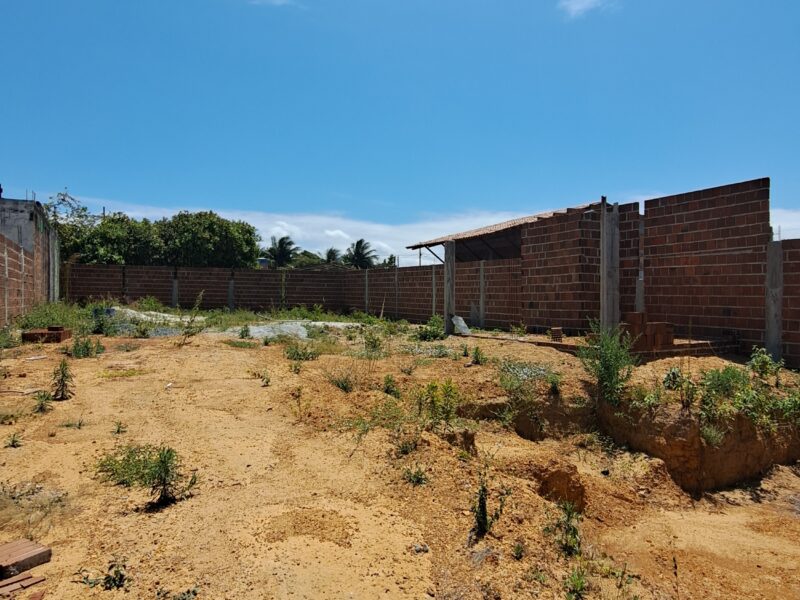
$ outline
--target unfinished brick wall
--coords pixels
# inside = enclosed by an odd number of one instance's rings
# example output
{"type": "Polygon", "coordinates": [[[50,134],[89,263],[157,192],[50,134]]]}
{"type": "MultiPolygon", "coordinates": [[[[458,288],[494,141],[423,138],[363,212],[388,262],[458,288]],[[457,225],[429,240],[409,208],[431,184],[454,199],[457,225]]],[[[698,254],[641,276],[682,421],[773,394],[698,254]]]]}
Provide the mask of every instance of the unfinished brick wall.
{"type": "Polygon", "coordinates": [[[334,311],[342,310],[344,306],[344,282],[339,271],[324,271],[302,270],[304,271],[286,271],[284,280],[285,300],[285,306],[295,306],[302,305],[309,307],[320,305],[334,311]]]}
{"type": "Polygon", "coordinates": [[[624,204],[619,206],[619,234],[620,240],[619,247],[619,276],[620,310],[621,314],[635,311],[636,288],[640,267],[640,224],[641,220],[639,202],[624,204]]]}
{"type": "Polygon", "coordinates": [[[255,310],[267,310],[280,308],[282,299],[282,272],[264,269],[236,269],[234,273],[235,284],[234,291],[234,302],[237,307],[245,307],[255,310]]]}
{"type": "MultiPolygon", "coordinates": [[[[485,290],[484,305],[485,315],[484,328],[506,328],[521,322],[520,283],[520,259],[484,261],[484,282],[485,290]]],[[[464,318],[472,326],[479,326],[480,296],[480,261],[456,263],[455,280],[456,313],[464,318]]]]}
{"type": "Polygon", "coordinates": [[[123,295],[128,298],[133,299],[149,296],[155,297],[163,304],[168,305],[172,304],[173,288],[173,279],[175,275],[176,269],[172,267],[132,266],[126,266],[124,270],[123,289],[123,295]]]}
{"type": "Polygon", "coordinates": [[[800,368],[800,240],[783,240],[781,244],[783,252],[783,301],[781,310],[783,325],[783,352],[787,365],[793,368],[800,368]]]}
{"type": "Polygon", "coordinates": [[[590,318],[596,318],[599,313],[600,276],[599,271],[600,239],[599,204],[588,208],[572,209],[545,219],[523,226],[521,234],[521,283],[522,317],[530,330],[542,331],[554,326],[560,326],[569,332],[588,329],[590,318]]]}
{"type": "Polygon", "coordinates": [[[675,323],[677,333],[699,337],[723,337],[729,334],[739,335],[746,344],[763,343],[765,316],[766,247],[771,237],[769,221],[769,178],[751,181],[650,200],[645,203],[645,301],[648,320],[675,323]]]}
{"type": "MultiPolygon", "coordinates": [[[[71,301],[110,298],[120,298],[124,297],[123,269],[122,265],[99,265],[65,264],[62,269],[62,276],[63,296],[71,301]]],[[[148,270],[151,267],[143,267],[148,270]]]]}
{"type": "Polygon", "coordinates": [[[0,278],[4,286],[0,294],[0,322],[4,327],[16,317],[23,313],[26,307],[30,305],[34,297],[33,281],[34,277],[33,264],[33,255],[22,248],[4,236],[0,235],[0,278]]]}

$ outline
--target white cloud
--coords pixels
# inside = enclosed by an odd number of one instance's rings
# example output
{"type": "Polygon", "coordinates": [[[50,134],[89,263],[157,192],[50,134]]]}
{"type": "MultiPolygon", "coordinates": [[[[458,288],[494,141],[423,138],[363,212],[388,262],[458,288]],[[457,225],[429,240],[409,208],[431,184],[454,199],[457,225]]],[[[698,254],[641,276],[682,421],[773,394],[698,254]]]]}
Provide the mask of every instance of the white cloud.
{"type": "MultiPolygon", "coordinates": [[[[344,250],[354,241],[362,237],[368,241],[382,258],[392,254],[399,256],[401,266],[411,266],[419,263],[418,252],[405,249],[407,245],[448,234],[465,231],[519,217],[525,214],[502,211],[472,211],[459,214],[430,214],[409,223],[392,224],[356,219],[336,214],[286,213],[219,209],[217,213],[226,218],[245,221],[256,227],[266,244],[271,236],[289,235],[301,248],[320,253],[332,246],[344,250]]],[[[135,218],[157,219],[170,216],[181,210],[208,210],[189,206],[160,207],[151,205],[131,204],[81,196],[80,200],[94,212],[99,212],[104,206],[107,212],[121,211],[135,218]]],[[[423,264],[439,262],[423,249],[422,258],[423,264]]]]}
{"type": "Polygon", "coordinates": [[[771,224],[773,229],[774,239],[793,239],[800,238],[800,210],[796,209],[788,209],[774,208],[770,210],[771,216],[771,224]]]}
{"type": "Polygon", "coordinates": [[[610,0],[558,0],[557,7],[565,12],[569,18],[577,18],[592,10],[597,9],[604,8],[610,5],[610,0]]]}

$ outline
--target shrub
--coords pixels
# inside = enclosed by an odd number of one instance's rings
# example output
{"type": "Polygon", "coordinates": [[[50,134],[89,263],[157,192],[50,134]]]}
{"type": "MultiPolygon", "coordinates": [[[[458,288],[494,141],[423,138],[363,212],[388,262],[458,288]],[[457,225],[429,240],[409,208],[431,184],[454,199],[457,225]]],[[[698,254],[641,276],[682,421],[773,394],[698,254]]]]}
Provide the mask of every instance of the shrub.
{"type": "Polygon", "coordinates": [[[153,328],[153,324],[146,320],[140,319],[132,322],[133,328],[132,337],[139,339],[145,339],[150,337],[150,333],[153,328]]]}
{"type": "Polygon", "coordinates": [[[761,347],[753,346],[752,353],[747,365],[754,374],[763,379],[765,379],[770,376],[778,376],[780,371],[784,364],[783,360],[775,362],[765,348],[761,347]]]}
{"type": "Polygon", "coordinates": [[[442,316],[438,315],[432,315],[426,324],[418,328],[415,336],[418,341],[433,341],[445,339],[444,324],[444,320],[442,316]]]}
{"type": "Polygon", "coordinates": [[[406,467],[403,472],[403,476],[404,480],[414,486],[418,486],[426,484],[429,480],[428,476],[423,468],[418,465],[413,468],[406,467]]]}
{"type": "Polygon", "coordinates": [[[558,506],[560,513],[554,522],[545,529],[546,533],[554,534],[560,550],[568,557],[576,556],[581,554],[581,540],[580,531],[578,525],[582,517],[573,504],[569,502],[561,502],[558,506]]]}
{"type": "Polygon", "coordinates": [[[53,395],[47,391],[39,391],[34,395],[35,405],[32,412],[42,414],[52,410],[53,395]]]}
{"type": "Polygon", "coordinates": [[[474,365],[483,365],[488,362],[488,358],[484,352],[477,346],[475,346],[472,352],[472,358],[471,363],[474,365]]]}
{"type": "Polygon", "coordinates": [[[91,358],[96,356],[104,352],[105,348],[99,340],[93,342],[90,338],[82,336],[76,336],[73,340],[72,346],[67,349],[66,352],[70,357],[78,359],[91,358]]]}
{"type": "Polygon", "coordinates": [[[52,396],[54,400],[59,401],[67,400],[73,396],[72,384],[73,382],[73,376],[66,359],[62,359],[54,371],[52,377],[53,392],[52,396]]]}
{"type": "Polygon", "coordinates": [[[294,374],[300,374],[302,367],[302,363],[298,361],[293,361],[290,365],[289,370],[294,374]]]}
{"type": "Polygon", "coordinates": [[[317,359],[320,353],[314,348],[307,344],[302,344],[297,342],[293,342],[284,347],[284,353],[287,359],[294,361],[308,361],[317,359]]]}
{"type": "Polygon", "coordinates": [[[239,338],[244,340],[248,339],[252,338],[249,326],[245,324],[240,328],[239,333],[239,338]]]}
{"type": "Polygon", "coordinates": [[[435,381],[429,382],[425,387],[415,389],[413,395],[418,417],[422,418],[426,423],[428,427],[435,428],[442,424],[449,426],[456,419],[458,406],[461,402],[461,395],[457,387],[452,380],[448,379],[441,383],[435,381]]]}
{"type": "Polygon", "coordinates": [[[384,378],[383,385],[383,392],[389,395],[399,399],[401,395],[399,388],[395,379],[391,374],[387,374],[384,378]]]}
{"type": "Polygon", "coordinates": [[[355,385],[353,376],[348,372],[342,372],[334,374],[329,374],[328,377],[329,382],[344,392],[349,393],[354,390],[355,385]]]}
{"type": "Polygon", "coordinates": [[[525,549],[524,545],[520,542],[516,542],[512,550],[512,556],[515,560],[519,561],[523,558],[525,553],[525,549]]]}
{"type": "Polygon", "coordinates": [[[706,444],[713,447],[717,447],[720,446],[724,439],[725,433],[717,424],[707,423],[700,426],[700,435],[706,444]]]}
{"type": "Polygon", "coordinates": [[[378,358],[384,354],[384,345],[378,329],[371,327],[365,328],[363,333],[364,345],[364,355],[368,357],[378,358]]]}
{"type": "Polygon", "coordinates": [[[553,396],[559,396],[562,377],[557,373],[551,372],[546,377],[546,381],[548,385],[549,389],[549,393],[553,396]]]}
{"type": "Polygon", "coordinates": [[[76,335],[87,335],[93,330],[94,326],[90,308],[61,302],[39,304],[27,312],[16,321],[19,328],[25,330],[36,328],[46,328],[50,326],[62,326],[72,329],[76,335]]]}
{"type": "Polygon", "coordinates": [[[127,566],[124,558],[115,558],[108,565],[106,574],[102,577],[93,578],[86,572],[82,570],[78,573],[82,574],[81,583],[93,588],[99,585],[102,589],[107,591],[119,589],[125,589],[131,578],[127,575],[126,570],[127,566]]]}
{"type": "Polygon", "coordinates": [[[499,519],[504,509],[507,499],[511,492],[509,488],[503,488],[499,495],[497,507],[490,515],[489,511],[488,504],[490,494],[487,479],[487,472],[485,468],[479,472],[478,488],[475,495],[475,499],[471,511],[474,517],[474,524],[471,533],[471,537],[476,540],[483,538],[489,532],[499,519]]]}
{"type": "Polygon", "coordinates": [[[106,456],[99,461],[97,470],[105,479],[126,487],[136,486],[149,488],[153,497],[152,506],[163,507],[185,497],[196,483],[196,474],[188,478],[182,473],[180,458],[175,450],[166,446],[157,447],[148,445],[141,446],[131,445],[122,448],[106,456]]]}
{"type": "Polygon", "coordinates": [[[619,327],[609,328],[601,327],[598,321],[591,321],[592,333],[587,339],[587,344],[579,349],[578,356],[586,372],[594,378],[597,385],[599,399],[615,406],[619,404],[625,386],[632,374],[635,360],[630,351],[631,347],[631,340],[629,335],[623,332],[619,327]]]}
{"type": "Polygon", "coordinates": [[[22,441],[20,435],[16,432],[10,435],[7,439],[5,445],[6,448],[18,448],[22,446],[22,441]]]}
{"type": "Polygon", "coordinates": [[[192,338],[202,332],[205,328],[205,324],[200,318],[200,309],[202,302],[204,291],[200,291],[196,298],[193,306],[187,318],[183,321],[181,338],[178,343],[178,347],[182,347],[188,344],[192,338]]]}
{"type": "Polygon", "coordinates": [[[583,600],[588,589],[587,573],[582,567],[578,566],[571,571],[564,581],[564,587],[566,594],[566,600],[583,600]]]}
{"type": "Polygon", "coordinates": [[[0,328],[0,349],[7,349],[15,347],[20,344],[20,340],[12,333],[10,328],[8,326],[0,328]]]}
{"type": "Polygon", "coordinates": [[[224,344],[234,348],[243,349],[253,349],[259,346],[257,342],[241,339],[234,339],[232,340],[223,340],[224,344]]]}
{"type": "Polygon", "coordinates": [[[673,391],[679,390],[684,378],[681,369],[678,367],[673,367],[668,370],[663,379],[663,385],[665,389],[673,391]]]}
{"type": "Polygon", "coordinates": [[[511,334],[516,337],[523,337],[527,335],[527,326],[524,322],[520,322],[520,323],[516,325],[512,324],[509,327],[511,334]]]}

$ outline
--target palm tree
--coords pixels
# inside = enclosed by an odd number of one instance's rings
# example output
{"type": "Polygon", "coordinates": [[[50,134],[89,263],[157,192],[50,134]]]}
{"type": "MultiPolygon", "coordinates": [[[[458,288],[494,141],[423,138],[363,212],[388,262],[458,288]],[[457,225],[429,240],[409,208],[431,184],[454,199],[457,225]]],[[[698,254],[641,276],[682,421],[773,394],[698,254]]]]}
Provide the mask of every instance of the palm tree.
{"type": "Polygon", "coordinates": [[[333,247],[331,247],[326,250],[324,254],[323,259],[325,263],[330,264],[339,263],[342,258],[342,254],[340,250],[333,247]]]}
{"type": "Polygon", "coordinates": [[[290,266],[300,251],[300,248],[296,246],[289,236],[283,236],[279,239],[272,235],[270,247],[266,249],[265,254],[275,267],[280,268],[290,266]]]}
{"type": "Polygon", "coordinates": [[[366,241],[363,238],[358,240],[349,247],[343,258],[344,263],[359,269],[367,269],[373,267],[377,259],[377,254],[371,247],[370,243],[366,241]]]}

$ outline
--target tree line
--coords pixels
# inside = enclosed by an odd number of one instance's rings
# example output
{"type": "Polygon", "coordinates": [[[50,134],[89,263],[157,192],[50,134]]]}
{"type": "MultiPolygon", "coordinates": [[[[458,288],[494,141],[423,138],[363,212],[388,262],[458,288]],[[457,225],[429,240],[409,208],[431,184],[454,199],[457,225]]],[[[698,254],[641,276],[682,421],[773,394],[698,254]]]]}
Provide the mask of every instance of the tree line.
{"type": "Polygon", "coordinates": [[[359,269],[396,265],[395,257],[391,255],[381,263],[370,243],[361,238],[343,252],[333,247],[320,254],[301,249],[287,236],[271,238],[269,246],[262,248],[260,236],[254,227],[246,222],[224,219],[212,211],[189,212],[183,211],[171,217],[158,220],[136,219],[120,212],[96,216],[65,191],[50,199],[45,208],[59,235],[62,259],[88,264],[162,265],[189,267],[210,267],[255,268],[264,262],[267,267],[282,268],[299,268],[327,264],[336,264],[359,269]]]}

